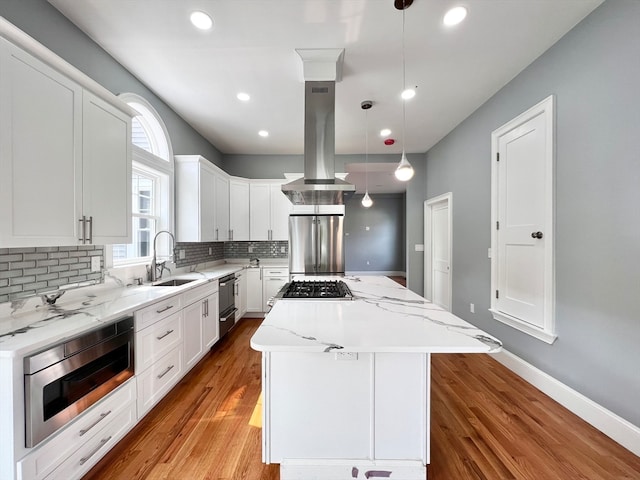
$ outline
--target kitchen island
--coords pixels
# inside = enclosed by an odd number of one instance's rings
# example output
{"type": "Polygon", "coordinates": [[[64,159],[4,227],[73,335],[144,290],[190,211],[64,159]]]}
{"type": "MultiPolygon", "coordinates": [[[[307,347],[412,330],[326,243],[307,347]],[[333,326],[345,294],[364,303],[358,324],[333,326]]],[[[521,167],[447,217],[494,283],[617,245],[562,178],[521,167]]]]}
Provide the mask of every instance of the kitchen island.
{"type": "Polygon", "coordinates": [[[384,276],[343,277],[353,296],[353,300],[278,300],[251,340],[251,347],[262,352],[263,407],[263,462],[280,464],[281,480],[375,478],[426,479],[429,459],[430,355],[434,353],[474,353],[495,352],[501,349],[501,342],[384,276]]]}

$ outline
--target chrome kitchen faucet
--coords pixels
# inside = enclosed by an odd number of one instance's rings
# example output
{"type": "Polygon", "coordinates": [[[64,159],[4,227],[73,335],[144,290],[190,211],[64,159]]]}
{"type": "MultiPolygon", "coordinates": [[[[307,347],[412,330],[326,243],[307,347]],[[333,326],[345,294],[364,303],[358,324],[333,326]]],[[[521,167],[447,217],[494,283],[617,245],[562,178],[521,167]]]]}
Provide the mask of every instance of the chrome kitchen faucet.
{"type": "Polygon", "coordinates": [[[157,279],[157,268],[160,267],[161,268],[160,277],[161,279],[162,274],[165,269],[170,270],[165,266],[167,261],[161,262],[158,266],[157,262],[156,251],[156,240],[158,236],[162,233],[167,233],[171,237],[173,246],[172,250],[173,254],[173,262],[176,263],[176,249],[175,251],[176,244],[174,235],[170,232],[165,230],[161,230],[154,235],[153,246],[153,256],[150,267],[148,270],[148,280],[152,282],[157,279]]]}

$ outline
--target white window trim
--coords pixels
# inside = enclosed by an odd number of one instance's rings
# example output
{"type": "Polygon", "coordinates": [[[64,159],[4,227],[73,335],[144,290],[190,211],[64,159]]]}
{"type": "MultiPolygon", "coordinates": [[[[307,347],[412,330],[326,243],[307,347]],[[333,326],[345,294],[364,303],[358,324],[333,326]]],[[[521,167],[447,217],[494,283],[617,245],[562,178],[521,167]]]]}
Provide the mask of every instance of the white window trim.
{"type": "Polygon", "coordinates": [[[554,231],[555,185],[554,96],[551,95],[545,99],[492,132],[491,137],[491,286],[491,306],[490,311],[494,319],[542,341],[552,345],[557,338],[555,311],[555,264],[554,231]],[[549,194],[545,200],[545,236],[552,247],[547,249],[545,258],[544,327],[540,328],[522,320],[497,310],[494,292],[497,290],[498,268],[497,254],[498,250],[498,233],[495,227],[498,217],[498,165],[496,161],[499,145],[499,138],[515,128],[538,115],[546,116],[547,133],[547,145],[549,150],[545,156],[547,176],[547,190],[549,194]]]}
{"type": "MultiPolygon", "coordinates": [[[[167,129],[160,116],[150,103],[141,96],[131,93],[122,93],[118,97],[126,103],[134,103],[140,105],[156,118],[158,126],[162,131],[157,134],[162,134],[166,140],[166,145],[160,145],[155,138],[150,139],[155,147],[160,150],[161,157],[147,151],[135,145],[132,145],[132,156],[133,170],[137,167],[142,170],[148,170],[161,174],[158,181],[163,184],[159,191],[160,196],[156,198],[156,211],[160,213],[157,227],[157,231],[166,230],[173,232],[174,228],[175,204],[175,173],[173,149],[167,129]],[[163,216],[162,211],[167,211],[163,216]]],[[[127,267],[149,263],[152,256],[116,261],[114,262],[112,248],[107,248],[105,258],[106,264],[115,267],[127,267]]],[[[158,254],[168,256],[169,247],[163,242],[159,242],[158,254]]]]}

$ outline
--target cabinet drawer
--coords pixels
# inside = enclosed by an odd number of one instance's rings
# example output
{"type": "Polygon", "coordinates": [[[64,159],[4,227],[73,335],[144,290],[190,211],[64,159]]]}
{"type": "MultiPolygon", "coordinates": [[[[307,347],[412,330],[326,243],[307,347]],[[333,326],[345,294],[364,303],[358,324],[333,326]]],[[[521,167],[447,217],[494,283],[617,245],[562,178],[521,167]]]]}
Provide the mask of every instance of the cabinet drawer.
{"type": "Polygon", "coordinates": [[[89,440],[83,443],[81,447],[66,460],[53,472],[45,479],[52,480],[64,479],[69,480],[79,479],[107,453],[136,423],[135,404],[130,402],[124,410],[113,418],[106,424],[89,440]]]}
{"type": "Polygon", "coordinates": [[[182,376],[183,368],[182,351],[182,347],[178,346],[163,357],[158,360],[149,368],[137,376],[136,374],[137,390],[138,419],[142,418],[179,380],[182,376]]]}
{"type": "Polygon", "coordinates": [[[135,369],[137,373],[143,371],[152,365],[154,361],[166,354],[171,350],[182,343],[183,339],[183,317],[181,312],[177,312],[136,333],[135,364],[135,369]]]}
{"type": "Polygon", "coordinates": [[[183,294],[184,298],[183,306],[187,306],[201,299],[218,291],[218,281],[216,280],[207,283],[207,284],[191,289],[187,291],[183,294]]]}
{"type": "Polygon", "coordinates": [[[177,312],[181,309],[182,303],[180,294],[168,299],[161,301],[137,311],[134,314],[136,332],[172,314],[177,312]]]}
{"type": "Polygon", "coordinates": [[[19,478],[26,480],[42,479],[51,472],[76,450],[97,434],[104,425],[108,423],[129,405],[135,406],[135,392],[136,384],[134,380],[130,380],[79,416],[76,420],[46,442],[36,448],[18,463],[19,478]]]}
{"type": "Polygon", "coordinates": [[[262,267],[262,273],[263,277],[277,276],[282,277],[282,276],[287,277],[289,274],[289,269],[284,267],[262,267]]]}

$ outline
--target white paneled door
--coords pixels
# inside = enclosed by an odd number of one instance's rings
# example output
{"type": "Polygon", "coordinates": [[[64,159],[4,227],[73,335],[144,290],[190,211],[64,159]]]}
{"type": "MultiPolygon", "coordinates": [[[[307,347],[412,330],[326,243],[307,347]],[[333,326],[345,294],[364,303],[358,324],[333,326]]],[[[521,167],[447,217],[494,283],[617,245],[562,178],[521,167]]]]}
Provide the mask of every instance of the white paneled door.
{"type": "Polygon", "coordinates": [[[492,281],[493,287],[492,311],[496,319],[504,321],[547,341],[553,341],[553,234],[553,148],[552,97],[542,102],[499,129],[493,134],[494,164],[492,173],[493,191],[492,281]]]}
{"type": "Polygon", "coordinates": [[[448,193],[428,200],[425,204],[425,297],[431,301],[451,312],[452,304],[451,250],[451,210],[452,194],[448,193]]]}

